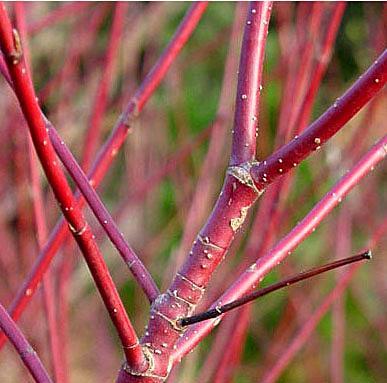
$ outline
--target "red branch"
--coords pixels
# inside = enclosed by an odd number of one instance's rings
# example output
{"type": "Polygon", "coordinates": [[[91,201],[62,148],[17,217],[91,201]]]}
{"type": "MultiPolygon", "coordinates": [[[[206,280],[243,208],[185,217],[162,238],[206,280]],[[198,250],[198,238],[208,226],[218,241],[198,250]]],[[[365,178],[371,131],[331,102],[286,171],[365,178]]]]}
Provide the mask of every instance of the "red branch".
{"type": "MultiPolygon", "coordinates": [[[[100,150],[88,175],[90,184],[96,188],[101,182],[121,146],[122,146],[126,138],[134,120],[142,109],[148,99],[160,83],[171,65],[193,32],[205,10],[207,5],[205,2],[198,2],[191,7],[182,21],[174,36],[155,65],[133,97],[122,116],[120,117],[109,138],[100,150]],[[135,100],[143,100],[139,105],[135,100]]],[[[33,267],[12,303],[9,310],[15,320],[19,318],[35,292],[39,284],[51,261],[63,242],[67,235],[68,231],[64,219],[58,221],[50,235],[48,241],[33,266],[33,267]]],[[[5,337],[0,335],[0,348],[4,343],[5,337]]],[[[80,198],[78,207],[84,206],[84,200],[80,198]]]]}
{"type": "Polygon", "coordinates": [[[28,125],[35,148],[49,182],[61,209],[69,225],[73,235],[87,263],[110,316],[120,337],[128,363],[140,369],[145,367],[147,363],[138,342],[136,334],[127,315],[124,307],[92,233],[80,210],[76,205],[76,201],[68,184],[65,176],[59,166],[55,152],[50,142],[46,128],[35,94],[32,84],[27,72],[19,35],[12,27],[3,3],[0,7],[0,44],[5,57],[15,92],[28,125]]]}
{"type": "MultiPolygon", "coordinates": [[[[231,165],[220,196],[209,219],[194,242],[188,258],[176,275],[166,293],[157,298],[151,308],[151,315],[148,325],[148,330],[140,342],[150,351],[154,361],[154,367],[152,371],[152,377],[143,381],[154,382],[166,379],[172,366],[171,356],[174,351],[175,344],[183,330],[176,321],[180,317],[189,316],[201,299],[214,271],[224,257],[236,233],[245,219],[249,209],[259,194],[258,190],[243,177],[247,169],[231,165]]],[[[271,10],[271,2],[256,3],[252,1],[248,13],[244,33],[244,40],[255,60],[242,59],[240,65],[239,90],[248,93],[248,98],[241,97],[238,102],[242,103],[235,115],[234,140],[233,150],[240,154],[230,159],[231,164],[235,164],[235,160],[241,156],[242,160],[246,160],[246,154],[252,160],[251,153],[251,146],[255,157],[255,118],[257,114],[257,106],[259,90],[259,83],[253,81],[258,81],[261,75],[257,74],[262,70],[263,50],[266,39],[268,22],[271,10]],[[259,30],[259,39],[253,38],[251,30],[252,24],[256,34],[259,30]],[[254,77],[252,83],[246,83],[249,74],[254,77]],[[250,119],[248,132],[243,125],[250,119]],[[246,150],[247,139],[250,149],[246,150]],[[236,149],[241,144],[243,148],[236,149]],[[258,54],[252,50],[259,50],[258,54]],[[254,126],[254,133],[250,131],[254,126]]],[[[135,382],[139,379],[137,375],[132,373],[131,369],[124,365],[117,382],[124,383],[135,382]]],[[[142,379],[149,375],[143,374],[142,379]]],[[[244,94],[238,94],[237,99],[244,94]]]]}
{"type": "MultiPolygon", "coordinates": [[[[49,344],[50,342],[50,353],[52,368],[56,382],[60,383],[64,382],[65,370],[61,358],[61,350],[59,341],[58,328],[54,295],[54,286],[52,273],[49,269],[43,279],[43,297],[47,321],[49,344]]],[[[42,190],[40,182],[39,163],[34,150],[32,141],[29,136],[28,142],[31,183],[33,195],[33,204],[38,246],[40,251],[47,239],[47,225],[44,211],[44,202],[42,190]]],[[[25,59],[27,70],[31,77],[29,47],[27,41],[27,37],[25,21],[25,6],[23,2],[15,2],[15,8],[16,24],[18,28],[23,46],[23,51],[25,59]]]]}
{"type": "MultiPolygon", "coordinates": [[[[387,136],[385,136],[342,178],[337,183],[304,218],[292,231],[281,240],[265,255],[252,264],[220,298],[212,307],[232,301],[244,295],[258,284],[268,272],[269,272],[283,260],[290,255],[293,250],[313,232],[317,226],[342,200],[351,190],[355,186],[380,162],[384,159],[387,153],[387,136]]],[[[200,324],[189,329],[184,337],[179,341],[177,350],[174,356],[176,362],[182,358],[188,352],[205,336],[211,331],[218,321],[210,320],[205,323],[200,324]]]]}
{"type": "Polygon", "coordinates": [[[369,101],[382,89],[387,80],[387,50],[385,50],[368,70],[346,91],[342,97],[337,99],[333,105],[304,131],[299,137],[296,136],[292,141],[282,147],[264,161],[252,167],[251,174],[258,189],[262,190],[267,185],[296,166],[314,151],[319,149],[324,143],[336,133],[369,101]]]}
{"type": "Polygon", "coordinates": [[[240,59],[234,123],[232,150],[230,165],[238,165],[255,159],[256,149],[256,139],[260,92],[262,88],[262,71],[269,23],[272,6],[272,2],[251,2],[249,6],[242,46],[240,59]]]}

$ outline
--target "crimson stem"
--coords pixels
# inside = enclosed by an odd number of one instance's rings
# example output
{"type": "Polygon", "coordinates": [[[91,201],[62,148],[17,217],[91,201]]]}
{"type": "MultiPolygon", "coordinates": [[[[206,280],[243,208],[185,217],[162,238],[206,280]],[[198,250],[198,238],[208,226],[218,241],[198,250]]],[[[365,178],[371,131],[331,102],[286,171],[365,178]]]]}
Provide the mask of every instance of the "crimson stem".
{"type": "Polygon", "coordinates": [[[20,106],[27,122],[33,143],[45,173],[60,207],[67,221],[74,238],[78,245],[88,265],[97,287],[120,338],[128,363],[141,369],[147,367],[147,362],[139,345],[135,331],[130,321],[99,249],[96,243],[95,238],[82,213],[76,205],[76,201],[65,176],[59,166],[55,152],[50,142],[41,111],[38,105],[32,83],[26,69],[20,38],[17,30],[13,29],[4,5],[0,3],[0,43],[20,106]]]}
{"type": "MultiPolygon", "coordinates": [[[[107,140],[98,153],[94,162],[88,174],[89,184],[95,188],[99,185],[106,174],[115,156],[111,153],[117,153],[125,141],[131,127],[133,127],[133,122],[145,105],[147,101],[163,79],[172,64],[194,31],[202,16],[207,6],[207,2],[197,2],[190,7],[171,40],[154,66],[143,82],[137,90],[117,122],[112,132],[107,140]]],[[[40,253],[32,268],[11,304],[9,310],[14,319],[18,319],[21,315],[34,294],[53,258],[69,233],[64,219],[60,219],[57,223],[52,231],[46,244],[40,253]]],[[[79,208],[83,207],[85,200],[77,198],[79,208]]],[[[5,337],[0,334],[0,349],[4,343],[5,337]]],[[[1,66],[2,60],[2,55],[0,55],[0,69],[5,69],[1,66]]],[[[5,77],[9,76],[8,70],[5,70],[5,77]]]]}

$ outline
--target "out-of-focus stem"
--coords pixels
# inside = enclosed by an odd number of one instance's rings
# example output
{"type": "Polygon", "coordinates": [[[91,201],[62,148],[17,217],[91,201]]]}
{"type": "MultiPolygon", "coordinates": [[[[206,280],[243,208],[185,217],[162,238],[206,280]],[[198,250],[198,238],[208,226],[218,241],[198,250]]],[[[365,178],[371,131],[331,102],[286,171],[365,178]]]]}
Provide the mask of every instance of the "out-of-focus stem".
{"type": "Polygon", "coordinates": [[[54,10],[37,21],[28,26],[28,30],[27,31],[29,35],[33,35],[50,26],[57,23],[66,18],[80,15],[85,12],[85,8],[88,8],[93,3],[89,2],[83,2],[71,1],[73,2],[66,3],[62,5],[57,6],[54,10]]]}
{"type": "Polygon", "coordinates": [[[314,101],[320,85],[323,76],[325,72],[330,59],[335,40],[346,6],[346,2],[338,2],[334,4],[334,9],[332,13],[325,38],[321,45],[323,45],[317,57],[317,62],[314,68],[310,83],[305,97],[296,114],[295,114],[298,118],[295,124],[297,131],[302,131],[307,123],[309,119],[314,101]]]}
{"type": "Polygon", "coordinates": [[[244,352],[244,347],[248,332],[247,330],[249,323],[249,319],[251,315],[251,308],[247,305],[238,310],[233,321],[234,326],[240,320],[242,320],[242,326],[235,326],[228,334],[230,341],[230,343],[223,352],[226,351],[226,357],[222,359],[216,369],[212,382],[217,383],[229,382],[232,381],[234,373],[238,368],[244,352]],[[231,352],[227,351],[230,346],[231,352]]]}
{"type": "MultiPolygon", "coordinates": [[[[344,366],[345,360],[344,356],[345,352],[345,303],[344,296],[340,296],[334,303],[332,310],[332,330],[331,353],[330,365],[331,379],[331,383],[344,383],[344,366]]],[[[342,209],[339,214],[335,227],[336,235],[336,258],[339,258],[343,254],[348,254],[351,250],[351,217],[349,209],[342,209]]],[[[337,279],[339,279],[342,272],[338,271],[336,275],[337,279]]]]}
{"type": "Polygon", "coordinates": [[[334,289],[312,315],[298,333],[287,349],[282,354],[280,358],[276,363],[274,367],[269,370],[267,374],[264,375],[260,382],[265,383],[272,383],[276,382],[284,368],[289,364],[292,358],[298,351],[306,341],[329,308],[333,301],[342,295],[355,273],[355,272],[359,267],[359,265],[353,265],[341,278],[334,289]]]}
{"type": "Polygon", "coordinates": [[[99,142],[101,127],[107,104],[109,91],[109,88],[114,78],[114,67],[115,67],[118,55],[118,50],[121,39],[125,19],[128,6],[128,3],[124,2],[116,2],[108,46],[106,52],[105,59],[95,98],[88,129],[84,139],[84,143],[83,158],[81,162],[82,168],[86,170],[88,169],[93,158],[94,152],[99,142]]]}

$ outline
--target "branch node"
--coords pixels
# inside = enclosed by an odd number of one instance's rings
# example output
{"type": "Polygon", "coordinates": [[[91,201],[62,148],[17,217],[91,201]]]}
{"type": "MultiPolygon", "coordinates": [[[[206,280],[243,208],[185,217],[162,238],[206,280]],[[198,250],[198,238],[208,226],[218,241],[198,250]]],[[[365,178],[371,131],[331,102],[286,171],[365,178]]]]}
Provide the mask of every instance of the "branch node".
{"type": "Polygon", "coordinates": [[[88,226],[87,221],[84,226],[82,228],[78,230],[74,228],[71,224],[68,224],[70,231],[74,234],[72,235],[79,236],[80,236],[84,234],[87,229],[88,226]]]}
{"type": "Polygon", "coordinates": [[[259,190],[255,184],[250,172],[251,168],[254,166],[259,164],[259,162],[254,160],[255,161],[250,161],[243,163],[239,165],[233,165],[228,167],[227,173],[235,178],[241,183],[252,189],[258,196],[262,194],[264,190],[259,190]]]}
{"type": "Polygon", "coordinates": [[[185,276],[179,273],[178,273],[175,275],[181,279],[181,280],[186,282],[190,285],[192,290],[194,291],[198,290],[200,292],[200,296],[202,296],[204,294],[205,290],[205,288],[196,284],[196,283],[191,280],[185,276]]]}
{"type": "Polygon", "coordinates": [[[132,349],[137,347],[138,345],[139,347],[139,343],[138,341],[135,343],[130,345],[124,346],[122,347],[125,349],[132,349]]]}
{"type": "Polygon", "coordinates": [[[9,55],[12,61],[12,64],[15,65],[19,63],[20,62],[23,55],[22,47],[21,42],[20,36],[17,30],[17,29],[14,28],[12,31],[14,44],[14,49],[9,55]]]}
{"type": "Polygon", "coordinates": [[[187,300],[179,296],[177,290],[174,290],[172,291],[168,289],[167,292],[170,296],[182,302],[186,305],[187,305],[187,311],[188,313],[192,313],[195,308],[195,305],[187,300]]]}
{"type": "Polygon", "coordinates": [[[142,350],[145,358],[147,360],[148,366],[146,370],[141,372],[134,369],[130,367],[126,361],[125,362],[122,367],[123,370],[130,375],[135,376],[142,377],[146,377],[159,380],[163,382],[168,377],[169,371],[168,369],[168,373],[166,376],[162,376],[155,374],[154,373],[155,364],[154,357],[152,353],[148,347],[144,346],[142,346],[142,350]]]}
{"type": "Polygon", "coordinates": [[[180,321],[181,318],[174,319],[170,318],[157,310],[153,309],[152,308],[151,312],[157,315],[169,323],[173,329],[179,333],[183,332],[185,329],[185,328],[181,326],[180,321]]]}

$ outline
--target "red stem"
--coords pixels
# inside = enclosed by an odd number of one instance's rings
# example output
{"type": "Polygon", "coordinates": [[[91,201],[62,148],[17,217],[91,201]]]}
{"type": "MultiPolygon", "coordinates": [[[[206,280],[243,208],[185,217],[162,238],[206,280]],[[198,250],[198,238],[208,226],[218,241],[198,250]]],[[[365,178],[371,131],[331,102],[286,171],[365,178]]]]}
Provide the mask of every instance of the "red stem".
{"type": "MultiPolygon", "coordinates": [[[[50,354],[52,367],[56,383],[63,383],[65,374],[64,369],[65,367],[62,362],[57,322],[54,294],[53,276],[51,271],[47,270],[43,280],[43,297],[48,328],[48,335],[50,346],[50,354]]],[[[30,170],[33,198],[33,204],[38,245],[40,251],[47,238],[47,226],[44,211],[43,195],[40,183],[39,167],[39,163],[35,153],[31,139],[29,137],[28,142],[30,170]]],[[[29,47],[27,41],[27,37],[25,19],[25,10],[23,2],[16,2],[14,8],[15,10],[16,22],[24,48],[24,54],[26,65],[26,69],[31,77],[30,64],[30,58],[29,47]]]]}
{"type": "Polygon", "coordinates": [[[262,88],[262,71],[268,28],[272,6],[272,2],[251,2],[249,6],[246,20],[246,24],[241,51],[236,99],[232,147],[232,152],[230,160],[230,165],[238,165],[255,159],[256,149],[256,139],[260,92],[262,88]]]}
{"type": "MultiPolygon", "coordinates": [[[[140,105],[135,102],[136,99],[141,99],[143,108],[145,102],[160,83],[172,63],[183,47],[194,30],[208,3],[195,3],[189,10],[181,23],[179,28],[150,73],[146,78],[143,85],[137,90],[136,95],[128,105],[125,112],[120,118],[110,136],[99,152],[88,176],[90,184],[96,188],[102,180],[110,166],[116,153],[123,144],[134,119],[141,110],[140,105]],[[141,96],[141,91],[146,92],[146,96],[141,96]]],[[[21,314],[35,292],[37,287],[40,282],[52,259],[60,247],[67,235],[68,231],[64,219],[58,221],[50,235],[48,241],[43,250],[39,255],[25,281],[17,294],[10,307],[10,311],[13,318],[19,318],[21,314]]],[[[6,339],[0,335],[0,349],[6,339]]],[[[83,207],[84,201],[82,198],[79,202],[79,207],[83,207]]]]}
{"type": "Polygon", "coordinates": [[[83,254],[110,316],[120,337],[128,362],[138,368],[143,368],[147,366],[147,362],[138,343],[137,337],[128,317],[106,265],[93,237],[92,233],[80,210],[76,205],[76,201],[64,175],[58,165],[57,158],[50,142],[46,128],[30,79],[26,70],[20,39],[16,30],[12,28],[8,15],[5,9],[5,4],[0,4],[0,42],[2,50],[5,56],[8,68],[19,103],[29,127],[31,136],[36,150],[50,185],[65,217],[69,224],[74,237],[83,254]]]}
{"type": "MultiPolygon", "coordinates": [[[[147,332],[141,341],[154,355],[155,366],[153,371],[154,381],[164,379],[168,376],[171,366],[171,356],[175,342],[179,339],[181,330],[177,324],[177,318],[188,316],[200,301],[214,271],[225,255],[235,235],[246,217],[248,210],[259,194],[254,185],[246,183],[243,177],[244,173],[236,166],[231,166],[218,200],[209,219],[194,242],[190,256],[179,270],[166,293],[161,295],[153,304],[147,332]]],[[[258,81],[260,77],[258,73],[262,66],[258,65],[263,58],[263,50],[261,46],[265,43],[269,16],[271,9],[271,1],[257,4],[252,2],[248,14],[247,21],[254,21],[255,31],[260,31],[260,39],[255,39],[251,34],[252,23],[246,23],[245,27],[246,43],[250,49],[259,49],[259,55],[252,53],[256,62],[246,59],[241,59],[239,91],[243,90],[250,98],[241,97],[240,102],[244,103],[236,110],[235,121],[233,154],[236,149],[236,145],[243,145],[243,149],[238,149],[240,153],[251,153],[251,148],[245,151],[246,138],[255,140],[255,120],[251,117],[256,117],[259,87],[259,82],[246,84],[248,74],[252,76],[254,80],[258,81]],[[246,131],[243,125],[250,118],[249,128],[254,127],[254,133],[246,131]]],[[[136,381],[136,377],[124,365],[118,378],[119,383],[136,381]]],[[[255,143],[249,142],[253,147],[255,156],[255,143]]],[[[232,158],[231,163],[240,155],[232,158]]]]}
{"type": "MultiPolygon", "coordinates": [[[[230,302],[244,295],[261,281],[265,275],[283,260],[290,255],[293,250],[312,233],[317,226],[341,201],[360,180],[373,170],[376,165],[383,160],[386,155],[387,135],[371,148],[363,157],[344,177],[340,179],[337,183],[304,218],[292,231],[281,240],[265,255],[252,264],[224,294],[220,298],[211,308],[215,308],[220,303],[230,302]]],[[[205,336],[211,331],[214,326],[214,321],[210,320],[205,323],[194,326],[188,330],[184,339],[179,342],[177,351],[174,356],[175,361],[179,360],[188,352],[205,336]]]]}
{"type": "Polygon", "coordinates": [[[175,257],[175,261],[177,265],[181,264],[200,226],[209,210],[213,197],[212,188],[216,179],[216,174],[221,165],[227,133],[226,128],[229,124],[231,117],[232,110],[230,90],[235,88],[234,81],[238,63],[236,53],[241,30],[241,26],[245,17],[246,8],[244,2],[236,5],[234,20],[230,38],[230,42],[224,70],[222,86],[220,94],[217,113],[211,131],[211,135],[208,146],[208,151],[201,167],[200,174],[195,186],[195,190],[192,196],[188,213],[185,219],[184,229],[180,246],[175,257]]]}
{"type": "Polygon", "coordinates": [[[345,92],[343,96],[339,99],[322,115],[305,130],[299,137],[295,137],[292,141],[282,147],[270,156],[264,161],[259,164],[255,165],[251,168],[251,174],[258,189],[263,190],[266,184],[270,184],[276,179],[296,166],[314,151],[318,149],[330,138],[336,133],[371,99],[382,89],[387,80],[387,49],[382,54],[366,72],[345,92]]]}

